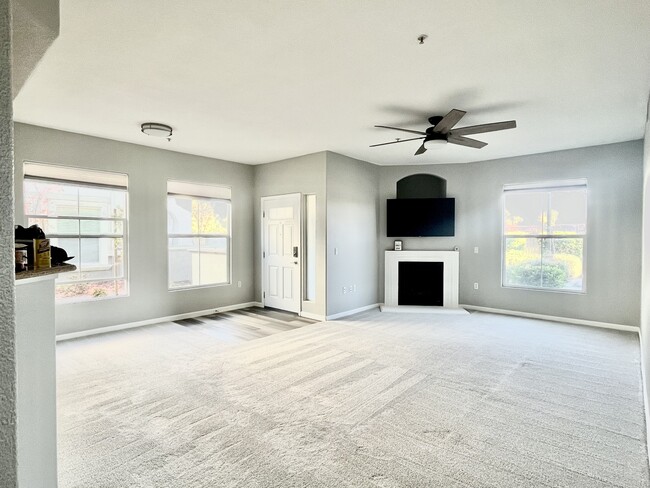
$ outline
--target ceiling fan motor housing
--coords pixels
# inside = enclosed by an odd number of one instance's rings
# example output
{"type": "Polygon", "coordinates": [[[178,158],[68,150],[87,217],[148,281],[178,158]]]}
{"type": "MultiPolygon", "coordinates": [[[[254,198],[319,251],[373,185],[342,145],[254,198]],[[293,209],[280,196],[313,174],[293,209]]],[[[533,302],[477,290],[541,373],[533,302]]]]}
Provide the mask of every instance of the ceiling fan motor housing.
{"type": "Polygon", "coordinates": [[[434,131],[434,127],[430,127],[426,129],[426,140],[446,140],[447,138],[447,134],[444,134],[437,132],[434,131]]]}

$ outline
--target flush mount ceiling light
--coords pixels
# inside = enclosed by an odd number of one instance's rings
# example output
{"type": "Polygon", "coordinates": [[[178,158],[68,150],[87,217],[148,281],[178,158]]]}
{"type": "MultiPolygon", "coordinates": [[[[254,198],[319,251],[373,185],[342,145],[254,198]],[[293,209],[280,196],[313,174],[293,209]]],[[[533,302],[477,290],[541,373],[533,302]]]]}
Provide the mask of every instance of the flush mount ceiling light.
{"type": "Polygon", "coordinates": [[[150,122],[141,124],[141,132],[149,136],[171,139],[173,131],[171,126],[165,124],[150,122]]]}

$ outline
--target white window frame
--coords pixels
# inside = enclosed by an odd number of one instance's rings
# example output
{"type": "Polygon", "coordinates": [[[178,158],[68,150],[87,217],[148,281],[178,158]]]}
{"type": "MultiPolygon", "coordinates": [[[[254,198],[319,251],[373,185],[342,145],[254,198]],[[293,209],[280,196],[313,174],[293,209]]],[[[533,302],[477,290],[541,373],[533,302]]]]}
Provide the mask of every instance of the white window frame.
{"type": "MultiPolygon", "coordinates": [[[[110,278],[79,279],[57,278],[56,285],[62,285],[94,283],[123,280],[125,284],[124,294],[98,297],[76,296],[55,299],[57,303],[70,303],[89,302],[125,298],[130,296],[128,223],[129,209],[128,176],[124,174],[42,163],[25,162],[24,166],[23,185],[28,180],[47,182],[77,188],[99,188],[125,192],[125,216],[112,218],[80,216],[25,214],[27,225],[32,225],[32,220],[60,220],[77,221],[78,234],[59,234],[47,233],[46,238],[51,239],[77,239],[81,250],[81,240],[86,239],[119,238],[123,239],[123,276],[110,278]],[[122,234],[81,234],[82,222],[122,222],[122,234]],[[83,178],[90,181],[79,181],[83,178]]],[[[83,271],[80,267],[79,274],[83,271]]]]}
{"type": "MultiPolygon", "coordinates": [[[[501,288],[572,294],[587,294],[587,260],[588,210],[589,193],[586,179],[572,179],[555,181],[520,184],[508,184],[503,187],[501,211],[502,234],[501,265],[501,288]],[[560,288],[524,286],[506,284],[506,251],[508,238],[527,238],[550,239],[582,239],[582,290],[575,290],[560,288]],[[535,234],[506,234],[505,222],[506,218],[506,195],[510,192],[544,192],[548,193],[565,190],[575,190],[584,189],[586,196],[585,221],[585,232],[581,234],[569,235],[535,234]]],[[[550,215],[550,206],[547,210],[547,215],[550,215]]]]}
{"type": "Polygon", "coordinates": [[[231,188],[226,186],[211,185],[172,180],[168,180],[167,187],[167,197],[166,201],[167,209],[167,222],[169,222],[169,201],[168,196],[179,196],[195,200],[214,201],[218,201],[227,202],[229,211],[228,222],[228,234],[179,233],[171,233],[167,227],[167,286],[169,292],[174,292],[232,285],[232,207],[231,188]],[[227,280],[224,282],[194,285],[180,286],[171,286],[170,266],[169,253],[170,253],[169,242],[173,238],[221,238],[226,239],[227,253],[226,268],[227,266],[227,280]]]}

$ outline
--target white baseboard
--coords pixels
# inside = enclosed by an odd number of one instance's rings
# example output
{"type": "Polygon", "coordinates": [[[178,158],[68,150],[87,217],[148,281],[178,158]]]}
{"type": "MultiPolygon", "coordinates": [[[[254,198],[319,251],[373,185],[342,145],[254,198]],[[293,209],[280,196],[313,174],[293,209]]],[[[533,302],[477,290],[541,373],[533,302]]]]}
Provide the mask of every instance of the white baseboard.
{"type": "Polygon", "coordinates": [[[191,312],[169,316],[161,317],[111,326],[104,327],[82,331],[56,335],[56,342],[94,335],[151,325],[159,323],[179,320],[212,314],[216,312],[224,312],[246,308],[255,306],[262,307],[261,303],[257,302],[248,302],[244,303],[220,307],[216,307],[199,311],[191,312]]]}
{"type": "Polygon", "coordinates": [[[299,316],[307,318],[312,320],[321,321],[321,322],[326,320],[326,317],[323,315],[311,313],[312,312],[301,311],[300,313],[299,311],[299,316]]]}
{"type": "Polygon", "coordinates": [[[594,321],[589,320],[577,319],[540,314],[516,311],[486,307],[462,304],[460,307],[470,310],[499,314],[508,315],[545,320],[580,325],[632,332],[638,334],[640,330],[639,327],[627,325],[594,321]]]}
{"type": "Polygon", "coordinates": [[[378,303],[369,305],[350,310],[331,315],[326,316],[326,320],[334,320],[352,315],[376,308],[378,308],[380,304],[378,303]]]}

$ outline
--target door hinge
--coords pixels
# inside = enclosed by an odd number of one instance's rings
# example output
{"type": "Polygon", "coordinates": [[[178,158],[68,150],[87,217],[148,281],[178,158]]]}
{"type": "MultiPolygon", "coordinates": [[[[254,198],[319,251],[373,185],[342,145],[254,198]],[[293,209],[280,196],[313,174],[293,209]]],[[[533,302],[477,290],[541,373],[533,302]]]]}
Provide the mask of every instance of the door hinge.
{"type": "Polygon", "coordinates": [[[265,292],[263,292],[263,298],[265,298],[265,292]]]}
{"type": "Polygon", "coordinates": [[[263,258],[265,258],[265,251],[263,251],[263,258]]]}
{"type": "Polygon", "coordinates": [[[265,211],[263,211],[263,218],[265,218],[265,211]]]}

